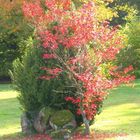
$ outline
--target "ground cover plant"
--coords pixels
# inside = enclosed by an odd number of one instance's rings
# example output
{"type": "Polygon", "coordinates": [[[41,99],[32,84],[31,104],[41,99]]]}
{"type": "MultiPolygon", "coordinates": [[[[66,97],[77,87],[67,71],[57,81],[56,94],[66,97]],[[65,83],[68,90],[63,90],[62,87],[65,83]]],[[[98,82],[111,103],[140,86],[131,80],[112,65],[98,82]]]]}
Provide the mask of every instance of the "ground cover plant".
{"type": "MultiPolygon", "coordinates": [[[[93,125],[95,133],[97,133],[98,138],[107,138],[111,140],[117,138],[119,134],[126,139],[130,139],[139,140],[140,136],[139,134],[140,128],[140,122],[139,118],[140,110],[139,108],[140,104],[139,100],[140,98],[139,90],[140,92],[140,81],[138,80],[137,80],[134,87],[130,86],[131,87],[124,86],[112,91],[112,92],[109,96],[104,105],[104,109],[101,115],[96,117],[96,120],[94,125],[93,125]]],[[[11,85],[7,85],[2,84],[1,86],[0,84],[0,99],[1,103],[0,108],[0,125],[0,136],[0,140],[18,140],[24,138],[21,134],[19,135],[20,131],[21,133],[20,123],[19,119],[21,112],[19,108],[20,106],[16,97],[19,94],[13,90],[11,85]],[[8,135],[9,133],[9,136],[5,136],[8,135]],[[13,112],[14,109],[14,114],[13,112]]]]}

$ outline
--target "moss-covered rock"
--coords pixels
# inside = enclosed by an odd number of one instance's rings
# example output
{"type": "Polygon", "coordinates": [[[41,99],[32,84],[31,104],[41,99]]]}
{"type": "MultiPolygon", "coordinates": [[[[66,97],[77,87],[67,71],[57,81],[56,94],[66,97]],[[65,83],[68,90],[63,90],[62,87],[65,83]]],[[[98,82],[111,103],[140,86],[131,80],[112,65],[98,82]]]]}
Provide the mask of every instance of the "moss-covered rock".
{"type": "Polygon", "coordinates": [[[44,121],[47,123],[48,122],[50,117],[55,113],[55,110],[49,107],[45,107],[43,108],[42,108],[39,114],[42,114],[43,118],[44,116],[44,121]]]}
{"type": "Polygon", "coordinates": [[[66,110],[60,110],[62,111],[58,111],[54,113],[50,119],[51,123],[57,126],[58,127],[62,127],[70,122],[74,120],[74,116],[73,115],[70,111],[66,110]]]}
{"type": "Polygon", "coordinates": [[[58,133],[58,135],[63,135],[62,131],[63,132],[66,132],[63,130],[67,130],[69,131],[73,130],[76,126],[76,122],[74,118],[74,116],[71,112],[67,110],[63,110],[57,111],[49,107],[44,107],[44,109],[43,107],[37,116],[34,120],[34,126],[35,130],[39,133],[43,133],[47,132],[48,133],[49,131],[55,133],[53,134],[58,133]]]}

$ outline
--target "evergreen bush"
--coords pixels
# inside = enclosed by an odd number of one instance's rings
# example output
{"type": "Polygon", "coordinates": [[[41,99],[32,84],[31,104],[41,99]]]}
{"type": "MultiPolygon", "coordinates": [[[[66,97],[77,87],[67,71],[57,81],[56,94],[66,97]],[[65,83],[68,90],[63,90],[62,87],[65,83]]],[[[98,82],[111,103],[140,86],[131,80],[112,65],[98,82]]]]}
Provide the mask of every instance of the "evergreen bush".
{"type": "Polygon", "coordinates": [[[56,110],[66,109],[70,109],[73,114],[75,115],[77,123],[81,124],[82,120],[81,116],[77,116],[76,113],[77,107],[70,102],[66,102],[65,97],[72,93],[68,92],[72,91],[74,95],[75,90],[74,88],[68,87],[70,81],[68,81],[64,73],[60,79],[59,77],[59,81],[58,83],[58,79],[53,79],[48,81],[44,80],[41,79],[40,76],[43,76],[47,73],[40,68],[46,66],[50,65],[50,63],[49,63],[42,58],[43,52],[43,48],[39,47],[29,47],[26,51],[26,52],[22,58],[22,60],[18,59],[14,61],[12,70],[10,72],[11,78],[13,82],[15,89],[20,92],[19,96],[18,98],[21,105],[22,110],[28,114],[33,119],[38,112],[44,107],[48,106],[56,110]],[[68,89],[71,88],[70,90],[68,89]]]}
{"type": "Polygon", "coordinates": [[[40,73],[40,68],[43,62],[42,60],[41,62],[40,55],[41,51],[39,49],[35,48],[28,48],[22,59],[23,60],[17,59],[15,60],[13,64],[13,68],[11,72],[10,70],[10,74],[16,89],[20,92],[20,94],[18,98],[21,104],[22,108],[25,112],[36,111],[41,107],[42,101],[41,99],[44,99],[44,101],[46,97],[41,97],[43,96],[42,92],[46,92],[46,90],[44,87],[41,92],[40,89],[41,91],[40,85],[46,84],[42,81],[39,79],[40,73]]]}

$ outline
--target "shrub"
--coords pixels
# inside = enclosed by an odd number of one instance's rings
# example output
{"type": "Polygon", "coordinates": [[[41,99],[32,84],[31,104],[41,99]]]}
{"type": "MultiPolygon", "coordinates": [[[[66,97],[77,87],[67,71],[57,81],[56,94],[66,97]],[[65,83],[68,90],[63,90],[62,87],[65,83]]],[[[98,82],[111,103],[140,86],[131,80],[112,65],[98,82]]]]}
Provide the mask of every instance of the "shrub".
{"type": "Polygon", "coordinates": [[[68,86],[70,82],[65,75],[62,79],[53,79],[50,81],[43,80],[39,78],[41,76],[45,74],[45,72],[41,70],[41,67],[48,66],[50,62],[46,61],[42,58],[43,49],[40,47],[32,47],[30,46],[26,51],[24,55],[20,61],[20,59],[16,59],[13,64],[13,68],[10,72],[11,78],[13,82],[15,89],[20,92],[20,94],[18,98],[20,102],[22,110],[28,113],[31,118],[35,117],[36,114],[44,107],[48,106],[55,109],[55,110],[68,109],[68,107],[75,116],[78,125],[80,125],[82,122],[81,116],[76,116],[77,106],[72,104],[65,101],[65,97],[72,93],[74,94],[75,90],[68,87],[66,86],[68,86]]]}
{"type": "Polygon", "coordinates": [[[42,49],[40,48],[34,47],[30,47],[22,58],[22,60],[18,59],[15,60],[13,64],[13,69],[10,73],[11,76],[16,89],[21,93],[18,98],[21,104],[22,108],[25,112],[39,111],[42,107],[47,106],[55,106],[55,105],[56,99],[55,99],[51,97],[55,97],[52,92],[53,87],[60,87],[59,83],[57,83],[54,81],[49,81],[41,80],[39,77],[45,74],[40,68],[47,64],[45,62],[42,58],[42,49]]]}
{"type": "MultiPolygon", "coordinates": [[[[41,105],[40,98],[46,98],[41,96],[39,89],[40,91],[39,85],[43,84],[45,83],[39,82],[41,81],[37,78],[41,75],[40,74],[39,70],[40,71],[39,67],[41,67],[42,62],[37,55],[41,55],[40,54],[39,50],[37,53],[36,49],[32,50],[29,48],[23,57],[22,62],[20,59],[16,59],[13,64],[13,68],[11,72],[10,70],[10,74],[16,89],[17,90],[21,93],[18,98],[21,104],[22,109],[26,112],[34,111],[39,110],[39,109],[41,105]]],[[[44,92],[46,92],[45,89],[44,90],[43,88],[44,92]]]]}
{"type": "MultiPolygon", "coordinates": [[[[47,60],[51,64],[41,68],[47,73],[40,78],[48,81],[57,80],[58,84],[66,80],[62,79],[66,76],[68,83],[69,88],[74,86],[75,92],[70,92],[70,97],[69,95],[65,98],[67,102],[70,102],[77,105],[77,115],[81,115],[86,129],[86,133],[90,135],[89,123],[95,116],[98,112],[98,105],[103,102],[103,101],[108,94],[108,90],[114,88],[122,83],[126,83],[134,79],[134,77],[126,74],[134,69],[131,66],[120,71],[115,69],[119,68],[113,64],[112,64],[107,71],[110,77],[102,73],[102,69],[104,64],[111,63],[115,58],[116,60],[116,55],[123,46],[122,41],[122,37],[118,33],[118,29],[109,27],[108,22],[100,22],[97,17],[96,5],[91,1],[87,2],[77,9],[73,9],[71,4],[71,0],[62,1],[62,2],[55,0],[50,1],[46,0],[45,5],[48,11],[45,11],[41,6],[40,1],[33,3],[25,3],[23,8],[25,16],[35,25],[39,38],[44,49],[44,53],[43,58],[47,60]]],[[[55,92],[59,92],[59,89],[54,88],[55,92]]],[[[66,83],[65,87],[68,85],[66,83]]]]}
{"type": "Polygon", "coordinates": [[[1,57],[0,62],[0,68],[1,66],[0,73],[0,77],[8,77],[8,69],[11,68],[12,62],[13,60],[19,56],[19,52],[18,47],[16,44],[17,43],[15,38],[17,37],[13,34],[7,33],[1,33],[0,36],[0,59],[1,57]]]}
{"type": "Polygon", "coordinates": [[[127,38],[126,47],[121,50],[118,56],[118,65],[121,65],[122,67],[126,67],[130,65],[132,65],[133,66],[135,70],[134,72],[137,78],[140,78],[140,23],[138,19],[134,20],[131,23],[127,24],[126,28],[123,30],[125,30],[124,33],[125,33],[127,38]]]}

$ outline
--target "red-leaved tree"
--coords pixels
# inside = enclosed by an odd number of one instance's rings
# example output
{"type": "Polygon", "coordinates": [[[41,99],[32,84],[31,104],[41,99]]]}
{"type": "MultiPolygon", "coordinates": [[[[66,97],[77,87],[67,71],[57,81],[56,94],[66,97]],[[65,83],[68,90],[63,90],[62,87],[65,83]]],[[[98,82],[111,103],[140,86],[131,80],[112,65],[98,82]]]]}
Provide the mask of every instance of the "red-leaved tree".
{"type": "Polygon", "coordinates": [[[109,27],[108,22],[104,21],[103,23],[99,22],[96,15],[97,15],[96,4],[91,1],[87,2],[77,9],[74,6],[71,0],[46,0],[44,4],[39,0],[38,0],[33,3],[24,3],[23,10],[25,15],[30,21],[35,26],[37,34],[41,44],[45,49],[44,53],[43,58],[49,61],[55,60],[50,67],[46,67],[40,68],[46,71],[46,75],[44,75],[40,78],[47,80],[50,80],[54,78],[61,78],[62,74],[66,74],[68,79],[72,81],[70,86],[76,88],[75,96],[69,96],[65,98],[66,101],[71,102],[78,106],[77,115],[82,115],[83,121],[85,125],[87,135],[90,134],[89,121],[93,119],[97,113],[98,103],[103,101],[108,94],[108,90],[120,85],[120,84],[129,82],[134,79],[134,76],[130,76],[128,73],[134,69],[131,66],[127,68],[121,69],[114,65],[113,61],[116,59],[116,55],[123,46],[123,37],[118,35],[118,29],[109,27]]]}

